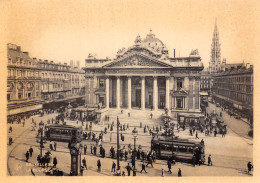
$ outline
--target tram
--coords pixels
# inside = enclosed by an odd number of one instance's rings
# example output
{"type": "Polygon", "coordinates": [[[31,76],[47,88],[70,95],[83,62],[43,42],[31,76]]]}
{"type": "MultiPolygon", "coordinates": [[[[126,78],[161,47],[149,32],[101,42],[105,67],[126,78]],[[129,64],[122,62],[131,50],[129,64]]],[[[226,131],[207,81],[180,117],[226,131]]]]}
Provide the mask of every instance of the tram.
{"type": "Polygon", "coordinates": [[[76,127],[69,125],[64,125],[56,124],[54,125],[46,125],[44,130],[45,138],[46,140],[50,141],[67,142],[71,142],[72,139],[76,139],[76,142],[81,142],[83,137],[82,127],[76,127]]]}
{"type": "Polygon", "coordinates": [[[197,164],[199,162],[203,164],[205,161],[205,148],[204,143],[194,141],[185,139],[182,139],[176,136],[175,137],[161,136],[156,137],[156,136],[152,139],[151,144],[151,150],[155,152],[157,158],[160,159],[167,159],[172,158],[176,160],[177,161],[181,161],[190,163],[194,161],[194,156],[197,164]]]}

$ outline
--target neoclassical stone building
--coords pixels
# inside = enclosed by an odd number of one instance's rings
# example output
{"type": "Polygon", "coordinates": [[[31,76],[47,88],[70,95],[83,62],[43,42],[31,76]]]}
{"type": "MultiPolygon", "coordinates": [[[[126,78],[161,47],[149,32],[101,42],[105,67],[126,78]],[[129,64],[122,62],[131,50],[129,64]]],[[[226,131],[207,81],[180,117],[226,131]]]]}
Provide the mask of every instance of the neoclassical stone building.
{"type": "Polygon", "coordinates": [[[175,50],[173,58],[169,56],[168,50],[163,42],[159,39],[151,32],[143,39],[138,35],[133,45],[127,49],[123,48],[118,51],[115,59],[97,59],[91,53],[85,61],[86,93],[85,101],[87,105],[92,106],[96,104],[100,104],[105,108],[127,108],[125,109],[139,108],[143,110],[153,107],[154,110],[169,108],[176,118],[176,113],[190,113],[188,114],[200,113],[200,74],[203,69],[203,65],[197,50],[192,50],[190,55],[186,57],[175,57],[175,50]]]}

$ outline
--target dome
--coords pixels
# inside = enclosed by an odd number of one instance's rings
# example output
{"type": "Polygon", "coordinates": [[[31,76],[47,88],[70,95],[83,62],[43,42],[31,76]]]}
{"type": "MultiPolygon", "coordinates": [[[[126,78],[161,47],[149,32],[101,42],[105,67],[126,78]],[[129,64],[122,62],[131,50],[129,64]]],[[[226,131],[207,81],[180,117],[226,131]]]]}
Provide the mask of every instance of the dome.
{"type": "Polygon", "coordinates": [[[142,42],[144,46],[149,48],[155,51],[155,52],[162,53],[160,52],[164,49],[167,50],[167,49],[164,44],[161,40],[155,37],[155,34],[152,33],[152,30],[150,30],[150,33],[145,36],[147,37],[143,39],[142,42]]]}
{"type": "Polygon", "coordinates": [[[152,47],[154,46],[155,47],[161,47],[159,48],[163,47],[164,44],[163,43],[161,40],[155,37],[155,34],[152,33],[152,31],[151,29],[149,35],[148,33],[145,39],[144,38],[142,42],[147,46],[152,47]]]}

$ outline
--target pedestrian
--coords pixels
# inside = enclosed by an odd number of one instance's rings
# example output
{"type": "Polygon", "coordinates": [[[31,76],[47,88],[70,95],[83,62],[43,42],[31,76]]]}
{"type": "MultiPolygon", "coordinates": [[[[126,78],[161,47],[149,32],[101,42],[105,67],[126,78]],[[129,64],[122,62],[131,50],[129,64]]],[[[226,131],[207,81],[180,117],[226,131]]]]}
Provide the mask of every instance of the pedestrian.
{"type": "Polygon", "coordinates": [[[111,172],[116,172],[116,165],[114,161],[113,160],[111,172]]]}
{"type": "Polygon", "coordinates": [[[95,145],[93,149],[94,151],[94,155],[96,155],[96,153],[97,147],[95,145]]]}
{"type": "Polygon", "coordinates": [[[128,152],[126,150],[124,154],[125,154],[125,161],[127,161],[128,152]]]}
{"type": "Polygon", "coordinates": [[[135,168],[135,158],[132,158],[132,168],[135,168]]]}
{"type": "Polygon", "coordinates": [[[125,171],[122,171],[122,176],[125,176],[125,171]]]}
{"type": "Polygon", "coordinates": [[[130,117],[130,112],[128,112],[128,117],[130,117]]]}
{"type": "Polygon", "coordinates": [[[26,157],[26,162],[28,162],[29,156],[29,151],[27,151],[25,155],[26,157]]]}
{"type": "Polygon", "coordinates": [[[101,162],[99,158],[97,162],[98,171],[101,171],[101,162]]]}
{"type": "Polygon", "coordinates": [[[13,141],[12,142],[12,137],[9,137],[9,145],[12,145],[13,141]]]}
{"type": "Polygon", "coordinates": [[[55,156],[53,159],[53,167],[56,168],[57,162],[57,158],[55,156]]]}
{"type": "Polygon", "coordinates": [[[85,156],[82,161],[83,166],[83,168],[84,166],[87,171],[87,166],[85,156]]]}
{"type": "Polygon", "coordinates": [[[168,172],[171,173],[172,173],[172,165],[170,160],[169,159],[167,163],[168,167],[168,172]]]}
{"type": "Polygon", "coordinates": [[[33,150],[32,145],[29,150],[30,156],[31,158],[32,156],[33,150]]]}
{"type": "Polygon", "coordinates": [[[247,165],[248,171],[248,175],[250,173],[253,167],[253,166],[250,161],[249,161],[247,165]]]}
{"type": "Polygon", "coordinates": [[[146,166],[148,166],[150,163],[152,168],[153,168],[152,159],[150,155],[148,158],[148,162],[146,166]]]}
{"type": "Polygon", "coordinates": [[[83,166],[80,166],[80,175],[83,176],[84,168],[83,166]]]}
{"type": "Polygon", "coordinates": [[[178,173],[178,177],[182,177],[181,169],[179,167],[178,173]]]}
{"type": "Polygon", "coordinates": [[[153,106],[151,104],[151,112],[153,110],[153,106]]]}
{"type": "Polygon", "coordinates": [[[12,131],[12,127],[10,125],[9,129],[9,133],[13,132],[12,131]]]}
{"type": "Polygon", "coordinates": [[[91,143],[91,154],[93,154],[93,148],[91,143]]]}
{"type": "Polygon", "coordinates": [[[146,171],[145,169],[145,165],[143,160],[142,169],[140,172],[141,174],[143,170],[144,171],[146,172],[144,173],[148,173],[146,171]]]}
{"type": "Polygon", "coordinates": [[[193,167],[195,167],[196,163],[196,156],[194,154],[192,158],[193,167]]]}
{"type": "Polygon", "coordinates": [[[161,174],[163,178],[164,176],[164,169],[162,167],[161,174]]]}
{"type": "Polygon", "coordinates": [[[152,120],[153,115],[152,112],[150,115],[150,116],[152,120]]]}
{"type": "Polygon", "coordinates": [[[208,166],[212,166],[212,162],[211,155],[209,155],[208,158],[208,166]]]}
{"type": "Polygon", "coordinates": [[[133,172],[133,176],[136,176],[136,171],[137,171],[134,167],[133,172]]]}
{"type": "Polygon", "coordinates": [[[85,143],[84,148],[84,155],[86,155],[87,149],[87,145],[85,143]]]}
{"type": "Polygon", "coordinates": [[[126,168],[128,173],[128,175],[129,177],[132,169],[129,164],[129,162],[126,168]]]}
{"type": "Polygon", "coordinates": [[[54,143],[54,151],[56,151],[56,150],[57,145],[55,141],[54,143]]]}
{"type": "Polygon", "coordinates": [[[50,145],[50,150],[53,150],[53,146],[51,142],[50,145]]]}
{"type": "Polygon", "coordinates": [[[196,130],[195,139],[199,139],[198,134],[198,132],[196,130]]]}

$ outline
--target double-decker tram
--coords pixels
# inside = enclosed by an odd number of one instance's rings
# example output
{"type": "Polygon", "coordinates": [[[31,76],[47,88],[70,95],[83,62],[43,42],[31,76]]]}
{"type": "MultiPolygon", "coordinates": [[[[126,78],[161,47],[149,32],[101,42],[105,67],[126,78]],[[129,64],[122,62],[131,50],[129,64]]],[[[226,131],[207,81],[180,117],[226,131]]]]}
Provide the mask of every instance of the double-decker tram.
{"type": "Polygon", "coordinates": [[[64,125],[56,124],[54,125],[46,125],[44,131],[45,136],[46,140],[50,141],[67,142],[71,142],[72,139],[76,139],[77,142],[81,142],[83,137],[82,127],[77,127],[69,125],[64,125]]]}
{"type": "Polygon", "coordinates": [[[177,161],[192,162],[196,161],[196,163],[202,163],[202,165],[205,161],[205,149],[204,142],[197,142],[192,140],[182,139],[176,136],[172,137],[166,136],[156,136],[152,139],[151,144],[151,150],[155,152],[157,158],[160,159],[168,159],[172,158],[176,160],[177,161]]]}

